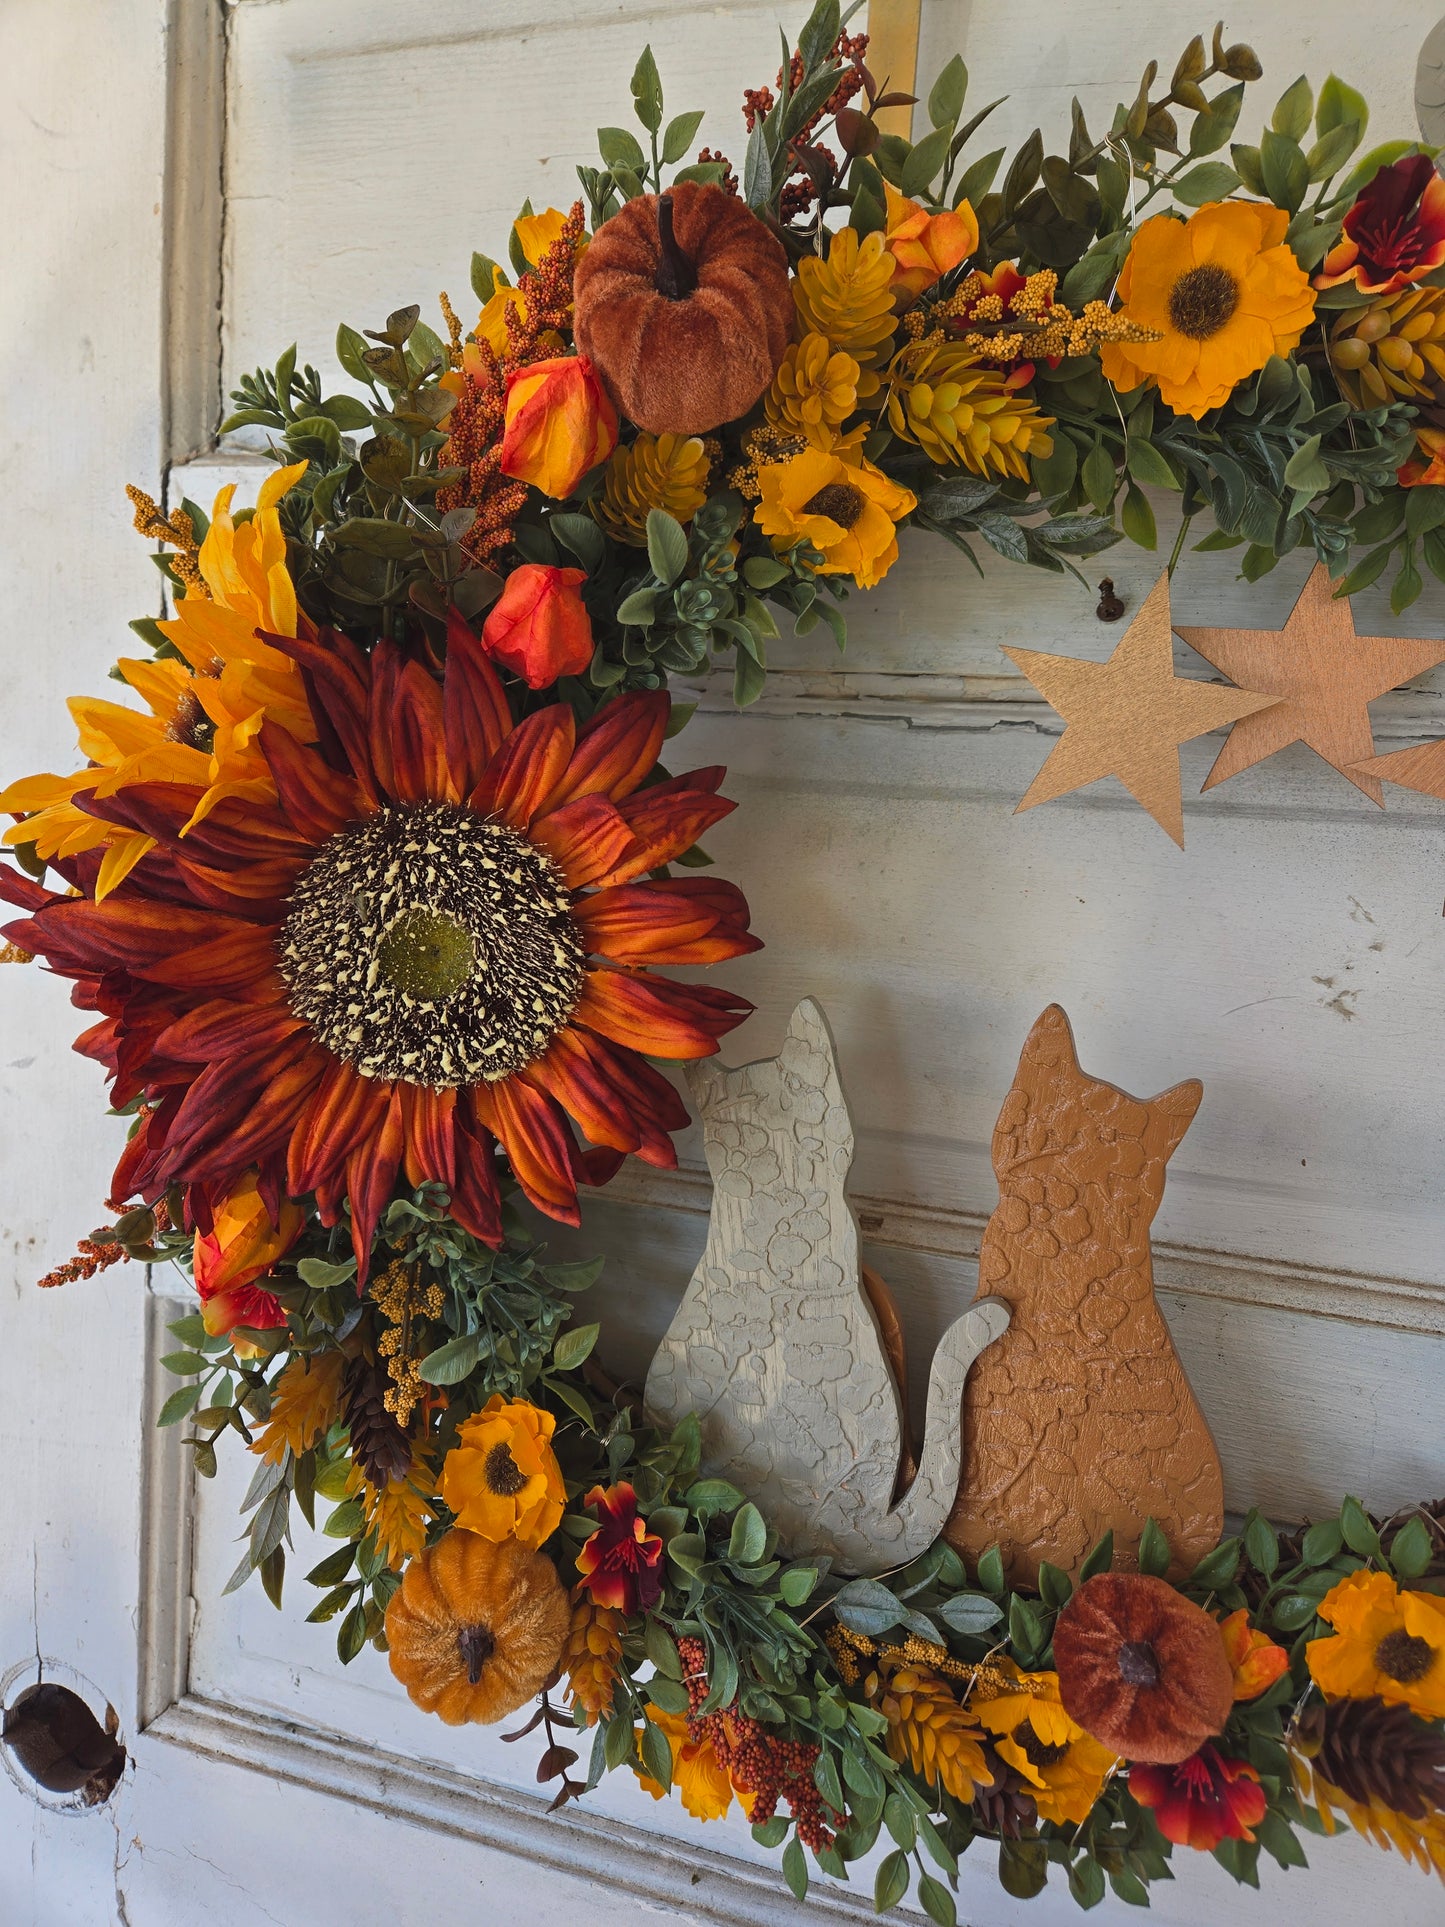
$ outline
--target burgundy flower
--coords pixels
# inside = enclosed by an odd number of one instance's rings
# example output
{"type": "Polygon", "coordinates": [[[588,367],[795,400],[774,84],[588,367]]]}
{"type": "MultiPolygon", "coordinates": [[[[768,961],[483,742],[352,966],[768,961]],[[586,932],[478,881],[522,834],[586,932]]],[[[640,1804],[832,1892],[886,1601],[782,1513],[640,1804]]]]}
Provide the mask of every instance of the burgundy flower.
{"type": "Polygon", "coordinates": [[[1257,1773],[1246,1761],[1224,1756],[1208,1742],[1193,1755],[1176,1765],[1133,1765],[1129,1773],[1129,1789],[1138,1803],[1152,1809],[1161,1833],[1173,1843],[1211,1852],[1225,1839],[1253,1841],[1252,1829],[1264,1816],[1268,1803],[1257,1773]]]}
{"type": "Polygon", "coordinates": [[[576,1559],[582,1586],[598,1605],[631,1614],[653,1609],[661,1598],[662,1580],[659,1569],[663,1552],[663,1539],[647,1532],[646,1523],[637,1513],[635,1488],[624,1481],[606,1488],[597,1485],[587,1494],[583,1504],[600,1519],[599,1527],[584,1544],[576,1559]]]}
{"type": "Polygon", "coordinates": [[[1418,281],[1445,264],[1445,184],[1429,157],[1420,153],[1381,168],[1362,191],[1344,219],[1342,237],[1326,256],[1314,285],[1322,289],[1349,282],[1370,294],[1390,294],[1418,281]]]}

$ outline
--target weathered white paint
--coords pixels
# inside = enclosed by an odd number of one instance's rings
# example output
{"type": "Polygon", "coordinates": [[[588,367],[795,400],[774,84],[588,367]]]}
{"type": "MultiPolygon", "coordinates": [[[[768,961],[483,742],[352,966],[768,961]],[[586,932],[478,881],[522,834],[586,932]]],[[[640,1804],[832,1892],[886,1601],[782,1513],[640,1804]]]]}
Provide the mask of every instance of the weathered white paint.
{"type": "MultiPolygon", "coordinates": [[[[728,1057],[770,1053],[799,994],[816,987],[836,1024],[861,1138],[855,1176],[865,1255],[895,1288],[916,1362],[971,1295],[978,1230],[992,1204],[987,1139],[1027,1025],[1053,996],[1068,1004],[1092,1069],[1141,1091],[1199,1074],[1207,1091],[1159,1220],[1161,1301],[1223,1452],[1230,1502],[1303,1513],[1350,1487],[1381,1506],[1438,1489],[1445,1464],[1436,1413],[1445,1316],[1437,1191],[1442,1123],[1430,1076],[1441,1045],[1439,805],[1392,790],[1383,816],[1299,750],[1198,800],[1212,744],[1186,751],[1185,855],[1106,785],[1014,821],[1010,813],[1057,727],[996,653],[1001,641],[1101,656],[1114,643],[1081,591],[994,566],[981,584],[962,561],[911,542],[907,570],[855,603],[847,657],[816,637],[781,645],[771,693],[743,719],[713,689],[684,741],[694,761],[728,760],[741,809],[708,838],[722,871],[744,881],[769,949],[727,972],[760,1006],[728,1057]]],[[[389,0],[247,0],[226,10],[231,98],[164,96],[166,15],[193,76],[215,66],[212,0],[12,0],[0,13],[0,85],[10,186],[1,308],[6,523],[0,769],[27,769],[70,754],[63,694],[95,687],[156,591],[119,487],[152,480],[219,382],[217,321],[229,376],[287,344],[324,365],[338,312],[360,325],[446,285],[460,306],[471,248],[497,253],[523,195],[565,202],[596,125],[627,120],[630,62],[650,36],[673,110],[720,101],[698,139],[741,152],[729,99],[775,66],[774,0],[719,6],[440,0],[421,13],[389,0]],[[165,141],[186,175],[170,243],[184,298],[162,289],[165,141]],[[224,124],[228,189],[223,285],[204,260],[224,124]],[[447,132],[449,174],[440,180],[419,127],[447,132]]],[[[184,1460],[147,1426],[166,1385],[147,1367],[164,1314],[124,1272],[41,1300],[29,1283],[95,1222],[120,1132],[101,1115],[99,1073],[68,1052],[76,1015],[39,972],[0,975],[0,1451],[0,1674],[37,1651],[81,1672],[115,1703],[134,1763],[111,1810],[78,1818],[42,1812],[0,1776],[0,1920],[8,1927],[402,1921],[475,1909],[500,1923],[869,1919],[868,1887],[796,1908],[740,1823],[707,1828],[611,1779],[579,1815],[545,1820],[525,1743],[443,1729],[412,1709],[374,1653],[342,1672],[293,1579],[280,1617],[254,1587],[223,1600],[247,1469],[233,1461],[198,1495],[192,1567],[184,1460]]],[[[924,4],[923,76],[961,44],[977,103],[1010,91],[989,145],[1063,119],[1075,89],[1097,122],[1152,52],[1167,65],[1203,19],[1180,0],[924,4]]],[[[599,1294],[612,1362],[640,1375],[701,1250],[708,1193],[695,1140],[679,1178],[632,1170],[592,1210],[585,1242],[615,1255],[599,1294]]],[[[1359,1842],[1310,1845],[1314,1866],[1241,1897],[1209,1859],[1184,1855],[1152,1914],[1179,1927],[1234,1918],[1343,1927],[1380,1908],[1405,1927],[1438,1919],[1437,1889],[1359,1842]]],[[[1266,59],[1255,121],[1298,70],[1339,67],[1376,102],[1376,134],[1408,130],[1415,56],[1435,9],[1383,0],[1365,18],[1342,0],[1280,0],[1226,24],[1266,59]]],[[[1175,587],[1182,622],[1278,621],[1304,574],[1294,561],[1246,591],[1226,558],[1187,557],[1175,587]]],[[[983,1864],[966,1872],[960,1914],[978,1924],[1073,1920],[1067,1897],[1009,1903],[983,1864]]],[[[1382,743],[1441,733],[1438,676],[1375,706],[1382,743]]],[[[1435,592],[1399,623],[1362,604],[1359,627],[1437,633],[1445,606],[1435,592]]],[[[1125,548],[1100,565],[1137,601],[1159,564],[1125,548]]],[[[182,485],[207,500],[217,473],[195,464],[182,485]]]]}

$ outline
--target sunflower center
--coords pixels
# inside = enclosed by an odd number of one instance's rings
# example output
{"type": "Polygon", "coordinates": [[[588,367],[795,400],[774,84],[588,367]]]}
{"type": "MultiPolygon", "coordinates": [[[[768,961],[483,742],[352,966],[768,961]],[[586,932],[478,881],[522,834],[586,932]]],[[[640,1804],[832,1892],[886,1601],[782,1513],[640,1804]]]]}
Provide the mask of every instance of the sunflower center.
{"type": "Polygon", "coordinates": [[[1222,329],[1236,311],[1239,299],[1239,285],[1231,274],[1217,263],[1206,263],[1188,270],[1176,281],[1171,291],[1168,304],[1170,319],[1176,330],[1192,339],[1204,341],[1222,329]]]}
{"type": "Polygon", "coordinates": [[[1430,1671],[1436,1658],[1436,1649],[1426,1640],[1399,1628],[1382,1637],[1375,1650],[1374,1659],[1377,1669],[1400,1684],[1413,1684],[1424,1678],[1430,1671]]]}
{"type": "Polygon", "coordinates": [[[521,1491],[527,1483],[527,1477],[517,1465],[506,1442],[498,1442],[487,1452],[484,1468],[484,1477],[489,1490],[498,1496],[511,1497],[521,1491]]]}
{"type": "Polygon", "coordinates": [[[1123,1643],[1119,1650],[1118,1662],[1120,1675],[1126,1683],[1139,1687],[1150,1688],[1158,1685],[1160,1677],[1159,1663],[1153,1646],[1145,1641],[1123,1643]]]}
{"type": "Polygon", "coordinates": [[[851,529],[860,517],[865,506],[865,498],[857,487],[849,483],[834,482],[824,485],[804,506],[804,514],[827,517],[846,530],[851,529]]]}
{"type": "Polygon", "coordinates": [[[443,1088],[503,1080],[539,1056],[570,1015],[581,991],[586,950],[570,912],[570,897],[550,857],[520,834],[466,809],[432,802],[389,806],[324,842],[294,888],[279,942],[279,965],[292,1010],[309,1024],[321,1045],[365,1077],[443,1088]]]}
{"type": "Polygon", "coordinates": [[[457,1635],[457,1645],[462,1662],[466,1666],[469,1684],[474,1687],[479,1684],[483,1668],[495,1651],[495,1642],[489,1629],[479,1624],[469,1624],[460,1628],[457,1635]]]}
{"type": "Polygon", "coordinates": [[[1069,1749],[1067,1742],[1056,1744],[1042,1741],[1029,1722],[1025,1721],[1015,1734],[1015,1740],[1034,1768],[1043,1769],[1053,1765],[1065,1757],[1069,1749]]]}

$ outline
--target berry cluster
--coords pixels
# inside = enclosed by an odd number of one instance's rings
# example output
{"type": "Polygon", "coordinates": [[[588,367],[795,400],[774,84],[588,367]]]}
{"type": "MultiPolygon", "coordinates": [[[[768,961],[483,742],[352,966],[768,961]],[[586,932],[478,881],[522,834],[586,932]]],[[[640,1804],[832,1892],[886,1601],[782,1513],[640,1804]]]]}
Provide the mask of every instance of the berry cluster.
{"type": "Polygon", "coordinates": [[[735,1706],[720,1713],[704,1714],[700,1710],[708,1694],[705,1648],[700,1640],[685,1636],[676,1641],[690,1703],[688,1726],[690,1738],[709,1744],[737,1790],[745,1796],[751,1822],[760,1825],[773,1817],[780,1799],[788,1804],[800,1840],[816,1854],[834,1845],[834,1831],[845,1819],[825,1804],[812,1777],[820,1751],[818,1744],[781,1738],[735,1706]]]}

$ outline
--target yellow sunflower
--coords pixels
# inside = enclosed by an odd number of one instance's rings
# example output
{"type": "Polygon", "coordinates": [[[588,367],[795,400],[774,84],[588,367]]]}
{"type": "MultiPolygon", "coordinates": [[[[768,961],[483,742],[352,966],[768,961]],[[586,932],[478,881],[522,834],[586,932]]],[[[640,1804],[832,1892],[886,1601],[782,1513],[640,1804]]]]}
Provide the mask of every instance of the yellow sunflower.
{"type": "Polygon", "coordinates": [[[441,1497],[463,1528],[495,1542],[514,1537],[533,1547],[540,1547],[562,1520],[566,1497],[561,1471],[551,1446],[556,1423],[554,1415],[523,1400],[505,1400],[498,1394],[460,1427],[456,1446],[448,1453],[442,1468],[441,1497]]]}
{"type": "MultiPolygon", "coordinates": [[[[672,1753],[673,1780],[685,1811],[701,1822],[723,1817],[730,1808],[734,1791],[727,1768],[718,1758],[709,1739],[692,1737],[686,1715],[672,1714],[649,1702],[646,1709],[649,1720],[664,1732],[672,1753]]],[[[667,1793],[657,1780],[634,1766],[640,1785],[655,1799],[664,1799],[667,1793]]],[[[640,1745],[641,1728],[635,1731],[640,1745]]]]}
{"type": "Polygon", "coordinates": [[[1100,349],[1104,373],[1117,389],[1130,390],[1145,381],[1156,381],[1163,401],[1176,412],[1198,418],[1224,403],[1238,383],[1262,368],[1272,355],[1286,355],[1297,346],[1314,313],[1316,296],[1285,238],[1289,215],[1267,204],[1231,201],[1206,205],[1183,223],[1166,213],[1149,218],[1136,231],[1117,286],[1126,320],[1157,333],[1158,340],[1105,342],[1100,349]]]}
{"type": "Polygon", "coordinates": [[[777,550],[788,550],[805,541],[825,555],[817,573],[851,575],[862,590],[876,586],[897,558],[896,525],[916,507],[916,497],[864,459],[851,463],[835,452],[808,449],[783,462],[760,466],[757,474],[761,495],[753,517],[777,550]]]}
{"type": "Polygon", "coordinates": [[[146,702],[147,711],[95,698],[71,698],[69,705],[87,767],[69,776],[46,773],[20,779],[0,792],[0,811],[25,817],[3,835],[5,844],[32,843],[45,860],[104,848],[94,898],[103,901],[154,845],[154,838],[76,806],[74,796],[93,791],[98,803],[128,785],[155,782],[192,785],[202,792],[187,829],[204,819],[223,797],[274,801],[276,788],[256,740],[267,716],[301,742],[316,738],[298,666],[257,636],[258,628],[289,637],[297,635],[297,608],[276,504],[306,469],[303,462],[274,472],[261,487],[255,515],[238,526],[229,512],[234,487],[219,491],[211,526],[197,556],[201,577],[211,595],[189,594],[178,603],[174,618],[158,625],[184,661],[124,659],[118,665],[123,681],[146,702]]]}
{"type": "Polygon", "coordinates": [[[1058,1824],[1081,1824],[1094,1805],[1117,1758],[1069,1718],[1060,1701],[1056,1672],[1024,1673],[1008,1659],[999,1659],[987,1671],[1003,1675],[1003,1683],[992,1681],[992,1692],[982,1677],[969,1702],[980,1724],[995,1736],[995,1750],[1024,1778],[1041,1818],[1058,1824]]]}
{"type": "Polygon", "coordinates": [[[1309,1642],[1306,1651],[1312,1678],[1330,1698],[1378,1697],[1389,1703],[1405,1705],[1425,1719],[1445,1718],[1445,1598],[1417,1591],[1401,1592],[1389,1573],[1360,1570],[1340,1581],[1320,1603],[1319,1616],[1335,1629],[1333,1634],[1309,1642]]]}

